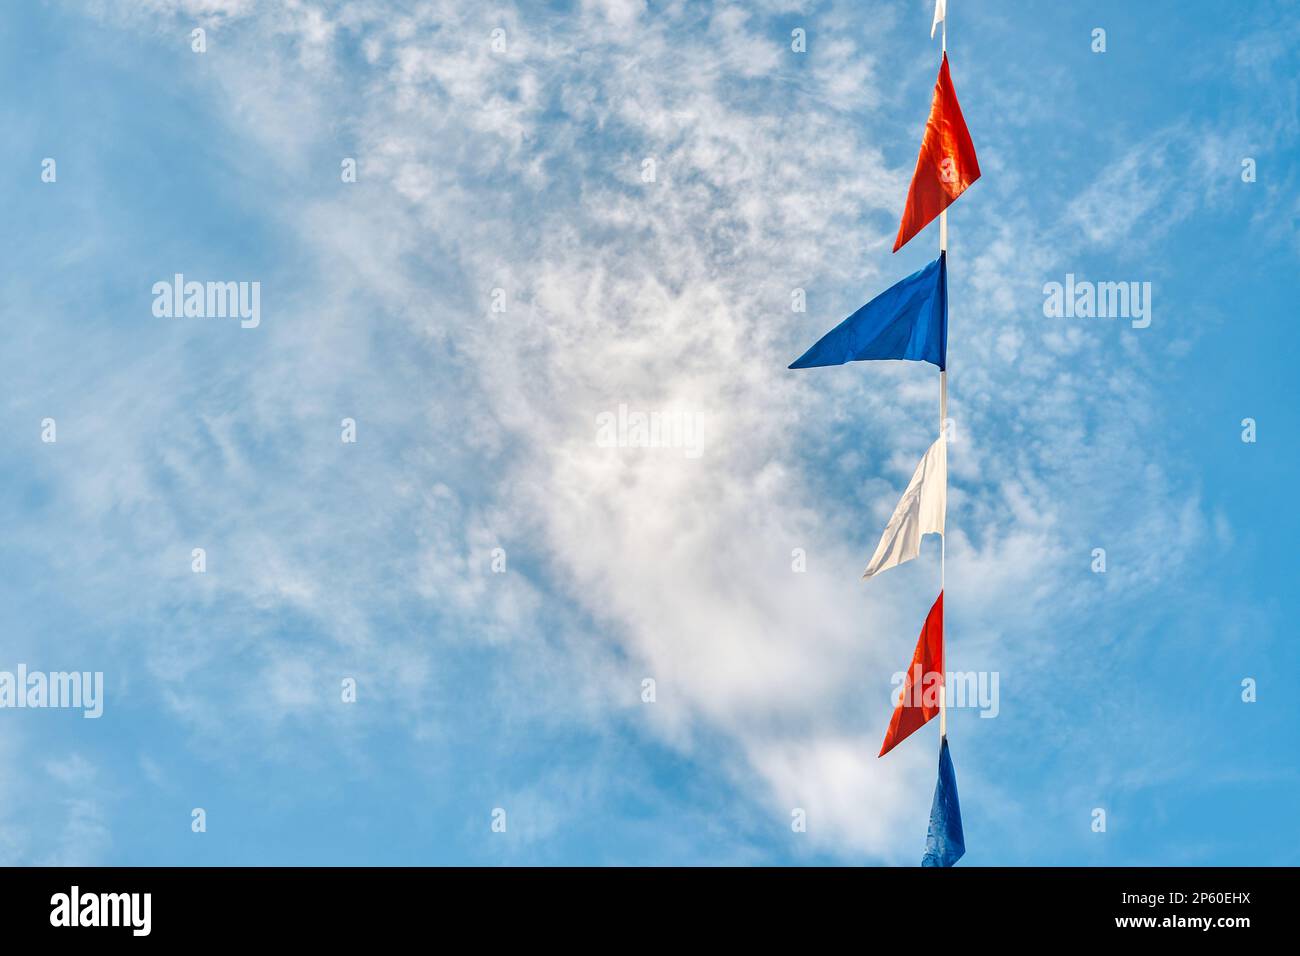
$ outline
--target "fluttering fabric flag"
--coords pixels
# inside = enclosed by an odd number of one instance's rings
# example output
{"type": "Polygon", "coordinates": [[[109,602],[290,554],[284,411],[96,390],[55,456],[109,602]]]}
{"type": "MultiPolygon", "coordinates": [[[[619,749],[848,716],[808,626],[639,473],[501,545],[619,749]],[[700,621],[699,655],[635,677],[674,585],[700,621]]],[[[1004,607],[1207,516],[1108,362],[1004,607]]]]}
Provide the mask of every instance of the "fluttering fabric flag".
{"type": "Polygon", "coordinates": [[[943,534],[946,516],[947,468],[946,455],[946,439],[941,436],[930,447],[922,458],[889,521],[863,575],[864,579],[917,557],[920,552],[920,542],[923,535],[931,533],[943,534]]]}
{"type": "Polygon", "coordinates": [[[942,253],[938,259],[887,289],[829,331],[788,368],[795,369],[840,365],[853,361],[898,359],[929,362],[944,370],[946,365],[947,319],[946,256],[942,253]]]}
{"type": "Polygon", "coordinates": [[[930,113],[900,226],[894,247],[895,252],[931,222],[981,176],[976,154],[951,81],[946,52],[943,57],[933,95],[930,113]]]}
{"type": "Polygon", "coordinates": [[[925,852],[921,866],[926,867],[951,867],[964,855],[965,847],[956,780],[946,735],[941,742],[937,783],[933,801],[925,852]]]}
{"type": "Polygon", "coordinates": [[[944,681],[943,658],[943,593],[942,590],[929,612],[920,634],[905,680],[902,695],[893,713],[879,756],[884,755],[939,713],[939,689],[944,681]]]}
{"type": "Polygon", "coordinates": [[[935,4],[934,17],[930,36],[932,40],[939,23],[945,21],[946,15],[946,0],[936,0],[935,4]]]}

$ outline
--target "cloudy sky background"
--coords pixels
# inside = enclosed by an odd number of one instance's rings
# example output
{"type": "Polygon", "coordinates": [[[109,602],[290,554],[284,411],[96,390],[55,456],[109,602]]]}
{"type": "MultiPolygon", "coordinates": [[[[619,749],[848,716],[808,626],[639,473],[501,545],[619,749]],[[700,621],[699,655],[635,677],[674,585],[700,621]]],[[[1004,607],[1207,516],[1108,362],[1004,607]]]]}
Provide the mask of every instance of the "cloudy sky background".
{"type": "MultiPolygon", "coordinates": [[[[812,341],[877,292],[935,256],[936,229],[890,255],[938,64],[929,0],[808,4],[357,2],[9,3],[0,16],[5,242],[0,669],[103,670],[106,714],[0,710],[0,864],[917,863],[935,781],[933,726],[878,761],[893,673],[905,667],[938,584],[937,540],[915,561],[864,584],[859,572],[937,424],[937,374],[913,362],[785,371],[812,341]],[[262,326],[152,316],[152,284],[175,274],[262,283],[262,326]],[[599,448],[595,418],[620,406],[699,415],[703,450],[599,448]],[[340,703],[341,678],[358,680],[358,703],[340,703]],[[357,158],[358,183],[340,182],[342,158],[357,158]],[[358,443],[340,443],[341,418],[358,422],[358,443]],[[58,183],[40,182],[42,158],[58,160],[58,183]],[[207,573],[190,572],[191,548],[207,549],[207,573]],[[57,419],[58,443],[39,441],[44,417],[57,419]],[[490,832],[492,808],[507,809],[507,833],[490,832]],[[207,53],[190,52],[193,27],[207,29],[207,53]],[[207,810],[208,832],[191,833],[193,807],[207,810]],[[792,29],[807,30],[807,54],[790,51],[792,29]],[[791,312],[792,289],[807,290],[808,312],[791,312]]],[[[1000,716],[949,713],[970,864],[1296,864],[1296,834],[1277,812],[1300,799],[1296,705],[1293,333],[1300,235],[1295,3],[953,3],[949,56],[984,174],[950,215],[950,500],[946,605],[950,668],[1000,673],[1000,716]],[[1153,283],[1153,323],[1044,318],[1042,286],[1065,277],[1153,283]],[[1242,418],[1258,420],[1258,443],[1241,442],[1242,418]],[[1107,53],[1090,52],[1092,28],[1107,29],[1107,53]],[[1107,548],[1108,573],[1090,573],[1095,547],[1107,548]],[[1258,703],[1240,701],[1245,677],[1259,681],[1258,703]]]]}

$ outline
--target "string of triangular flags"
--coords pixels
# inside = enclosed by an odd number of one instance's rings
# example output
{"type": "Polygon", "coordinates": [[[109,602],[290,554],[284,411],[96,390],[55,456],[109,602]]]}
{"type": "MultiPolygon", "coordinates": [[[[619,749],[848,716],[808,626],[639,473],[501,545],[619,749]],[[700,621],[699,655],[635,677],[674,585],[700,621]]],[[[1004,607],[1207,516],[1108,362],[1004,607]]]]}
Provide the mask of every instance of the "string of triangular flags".
{"type": "MultiPolygon", "coordinates": [[[[946,210],[980,175],[976,154],[952,84],[946,50],[947,0],[937,0],[931,31],[943,24],[943,53],[922,143],[893,250],[897,250],[935,220],[940,219],[940,253],[937,259],[878,295],[820,339],[789,367],[795,369],[841,365],[852,361],[897,359],[933,363],[940,371],[940,431],[913,474],[862,576],[866,579],[918,556],[923,534],[939,534],[943,548],[947,487],[946,395],[947,391],[947,249],[946,210]]],[[[922,866],[952,866],[965,851],[955,774],[947,740],[944,697],[943,552],[939,595],[928,613],[906,674],[902,695],[893,712],[879,756],[883,756],[936,716],[940,716],[940,745],[938,775],[922,866]]]]}

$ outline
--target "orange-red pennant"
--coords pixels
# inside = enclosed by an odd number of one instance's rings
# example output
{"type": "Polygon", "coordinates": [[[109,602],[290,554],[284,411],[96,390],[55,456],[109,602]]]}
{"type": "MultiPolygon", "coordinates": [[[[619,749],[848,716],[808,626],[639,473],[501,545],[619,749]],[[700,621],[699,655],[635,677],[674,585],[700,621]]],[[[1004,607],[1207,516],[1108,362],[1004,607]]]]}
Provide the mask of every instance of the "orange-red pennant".
{"type": "Polygon", "coordinates": [[[976,154],[951,81],[946,53],[942,61],[933,95],[931,108],[905,208],[894,247],[895,252],[930,223],[980,177],[976,154]]]}
{"type": "Polygon", "coordinates": [[[907,672],[901,699],[895,709],[879,757],[884,755],[939,713],[939,689],[944,682],[943,657],[943,594],[942,590],[928,614],[916,646],[910,667],[907,672]]]}

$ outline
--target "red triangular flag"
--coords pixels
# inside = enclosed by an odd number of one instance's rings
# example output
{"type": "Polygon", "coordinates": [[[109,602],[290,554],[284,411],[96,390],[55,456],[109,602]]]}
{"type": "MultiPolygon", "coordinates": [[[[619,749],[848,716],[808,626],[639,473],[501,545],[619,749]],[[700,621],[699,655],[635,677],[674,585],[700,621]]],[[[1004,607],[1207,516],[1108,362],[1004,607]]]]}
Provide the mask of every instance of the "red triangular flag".
{"type": "Polygon", "coordinates": [[[980,172],[974,148],[951,81],[946,53],[942,61],[933,95],[930,113],[895,245],[895,252],[930,223],[970,185],[979,178],[980,172]]]}
{"type": "Polygon", "coordinates": [[[912,661],[907,672],[901,700],[895,709],[879,756],[882,756],[939,713],[938,692],[944,680],[943,663],[943,591],[930,610],[918,640],[912,661]]]}

